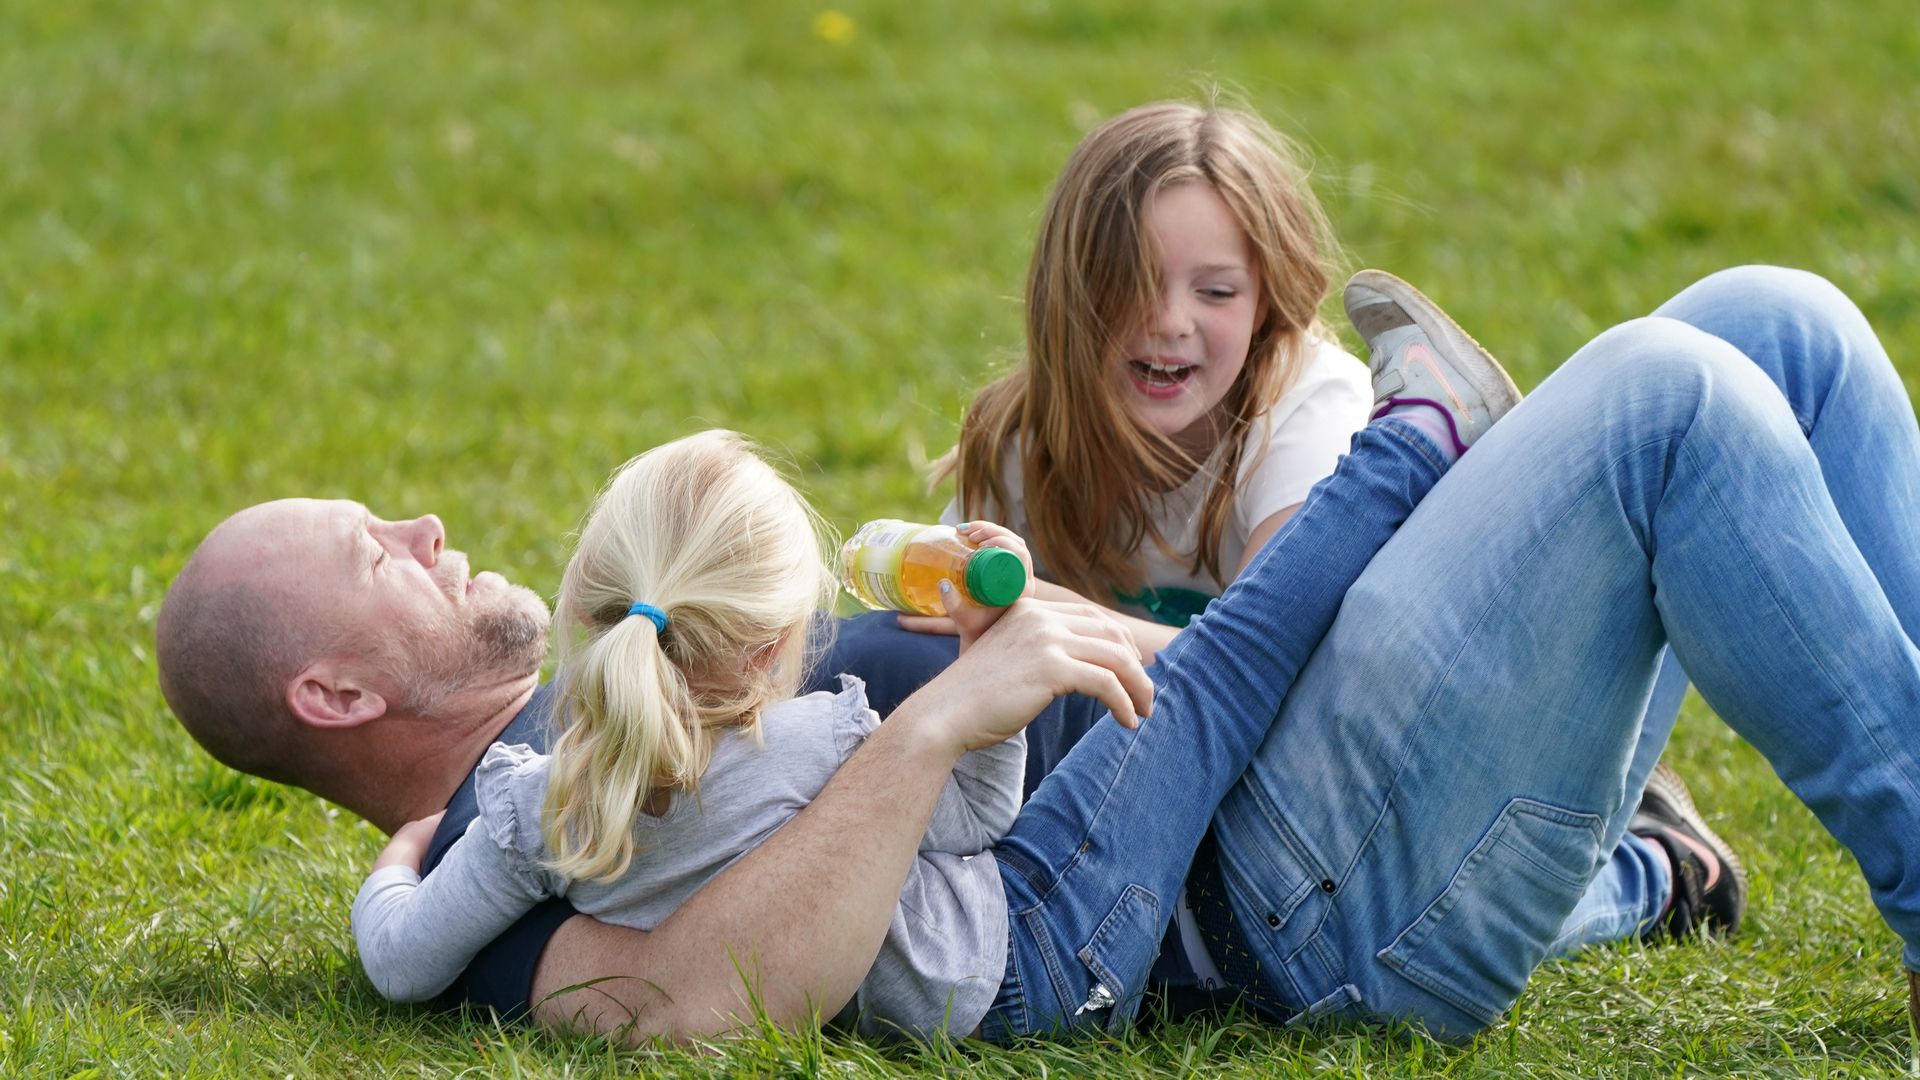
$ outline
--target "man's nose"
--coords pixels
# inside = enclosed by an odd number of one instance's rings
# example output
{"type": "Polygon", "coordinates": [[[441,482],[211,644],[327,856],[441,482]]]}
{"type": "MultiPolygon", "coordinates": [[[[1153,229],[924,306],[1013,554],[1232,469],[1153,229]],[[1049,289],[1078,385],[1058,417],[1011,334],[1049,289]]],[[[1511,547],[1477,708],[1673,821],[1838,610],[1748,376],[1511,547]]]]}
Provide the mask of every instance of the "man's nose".
{"type": "Polygon", "coordinates": [[[427,514],[404,524],[403,531],[404,541],[408,550],[421,565],[430,568],[436,565],[444,546],[445,534],[443,523],[436,515],[427,514]]]}

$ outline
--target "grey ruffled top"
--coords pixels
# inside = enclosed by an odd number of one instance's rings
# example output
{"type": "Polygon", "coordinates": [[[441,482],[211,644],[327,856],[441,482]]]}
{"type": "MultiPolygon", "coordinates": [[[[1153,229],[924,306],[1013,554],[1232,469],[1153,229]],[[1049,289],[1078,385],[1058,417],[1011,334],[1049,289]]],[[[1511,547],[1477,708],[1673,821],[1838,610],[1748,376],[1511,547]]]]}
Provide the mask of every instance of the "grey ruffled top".
{"type": "MultiPolygon", "coordinates": [[[[475,772],[479,816],[427,879],[399,866],[370,875],[354,905],[354,924],[363,962],[378,989],[393,1000],[427,1000],[451,983],[477,951],[538,901],[563,895],[580,911],[611,923],[649,931],[733,860],[756,847],[813,799],[841,764],[880,723],[858,679],[842,675],[839,693],[819,692],[765,709],[759,739],[737,731],[720,739],[696,793],[675,795],[665,813],[635,822],[638,855],[625,875],[611,882],[572,882],[551,873],[540,821],[552,759],[521,745],[493,745],[475,772]]],[[[873,967],[837,1022],[867,1033],[970,1034],[990,1007],[1005,970],[1008,927],[1005,900],[990,847],[1009,828],[1020,806],[1025,741],[1019,738],[963,756],[941,794],[873,967]]]]}

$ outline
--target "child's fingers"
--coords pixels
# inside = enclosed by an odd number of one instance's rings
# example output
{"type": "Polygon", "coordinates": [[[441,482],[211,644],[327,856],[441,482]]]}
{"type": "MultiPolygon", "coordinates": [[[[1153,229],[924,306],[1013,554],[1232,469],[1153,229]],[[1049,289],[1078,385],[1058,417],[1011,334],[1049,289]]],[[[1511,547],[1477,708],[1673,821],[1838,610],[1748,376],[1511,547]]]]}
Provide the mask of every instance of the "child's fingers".
{"type": "Polygon", "coordinates": [[[967,533],[967,540],[981,548],[997,548],[1013,552],[1028,569],[1028,583],[1022,595],[1033,595],[1033,561],[1029,547],[1024,538],[1008,529],[989,523],[972,523],[979,527],[979,531],[967,533]]]}
{"type": "Polygon", "coordinates": [[[966,605],[960,601],[958,591],[949,581],[943,580],[940,585],[941,598],[947,609],[947,617],[955,625],[957,633],[964,638],[970,639],[982,633],[996,621],[1004,609],[979,607],[966,605]]]}
{"type": "Polygon", "coordinates": [[[953,636],[959,633],[958,627],[952,619],[946,616],[929,616],[903,613],[897,616],[900,628],[913,632],[935,635],[953,636]]]}
{"type": "Polygon", "coordinates": [[[1018,538],[1018,534],[1006,527],[996,523],[984,521],[967,522],[960,530],[971,541],[978,545],[984,545],[989,539],[1004,537],[1018,538]]]}

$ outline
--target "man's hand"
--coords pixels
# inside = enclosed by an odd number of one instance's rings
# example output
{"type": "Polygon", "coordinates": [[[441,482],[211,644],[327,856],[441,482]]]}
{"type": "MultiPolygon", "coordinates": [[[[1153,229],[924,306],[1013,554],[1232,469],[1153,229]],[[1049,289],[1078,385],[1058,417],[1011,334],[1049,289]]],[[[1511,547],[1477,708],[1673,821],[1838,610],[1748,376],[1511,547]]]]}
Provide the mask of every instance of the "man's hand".
{"type": "Polygon", "coordinates": [[[428,817],[407,823],[396,830],[374,863],[372,871],[395,865],[404,865],[418,873],[439,823],[444,814],[444,810],[428,817]]]}
{"type": "Polygon", "coordinates": [[[1019,731],[1056,697],[1076,692],[1100,699],[1123,726],[1133,727],[1152,710],[1153,687],[1126,630],[1100,608],[1087,603],[1061,603],[1026,597],[1007,608],[959,659],[911,698],[939,711],[941,726],[961,752],[1000,742],[1019,731]]]}

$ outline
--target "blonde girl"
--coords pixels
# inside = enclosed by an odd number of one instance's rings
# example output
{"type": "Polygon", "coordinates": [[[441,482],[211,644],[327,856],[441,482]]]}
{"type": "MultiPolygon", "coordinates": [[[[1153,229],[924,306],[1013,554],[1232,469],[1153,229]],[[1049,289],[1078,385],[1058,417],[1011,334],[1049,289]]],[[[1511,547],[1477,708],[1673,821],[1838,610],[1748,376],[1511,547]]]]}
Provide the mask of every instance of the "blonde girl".
{"type": "MultiPolygon", "coordinates": [[[[1129,110],[1092,131],[1071,155],[1045,207],[1028,276],[1025,362],[980,392],[966,414],[956,449],[936,466],[938,477],[956,476],[959,490],[944,519],[991,518],[1027,538],[1049,597],[1079,594],[1125,614],[1143,657],[1151,657],[1207,600],[1218,595],[1334,465],[1374,403],[1365,366],[1342,350],[1317,317],[1329,289],[1334,240],[1295,151],[1271,127],[1250,113],[1227,107],[1158,102],[1129,110]]],[[[910,629],[946,629],[938,620],[907,619],[910,629]]]]}
{"type": "MultiPolygon", "coordinates": [[[[711,431],[656,448],[619,470],[599,496],[563,577],[554,623],[564,628],[556,677],[558,734],[548,755],[525,745],[493,745],[474,774],[479,817],[425,880],[418,875],[416,837],[436,819],[403,827],[366,881],[353,911],[363,962],[377,987],[393,1000],[424,1001],[444,991],[484,945],[542,900],[564,895],[577,910],[620,925],[651,930],[702,884],[798,813],[879,722],[856,679],[843,679],[838,690],[793,698],[807,664],[810,630],[837,587],[823,554],[823,528],[803,499],[737,435],[711,431]]],[[[950,1015],[979,1016],[998,988],[1007,935],[1005,906],[992,858],[970,859],[1005,833],[1019,807],[1024,742],[1019,737],[963,756],[940,799],[880,954],[848,1011],[861,1027],[932,1032],[950,1015]]],[[[1024,546],[1008,534],[997,539],[1024,555],[1024,546]]]]}

